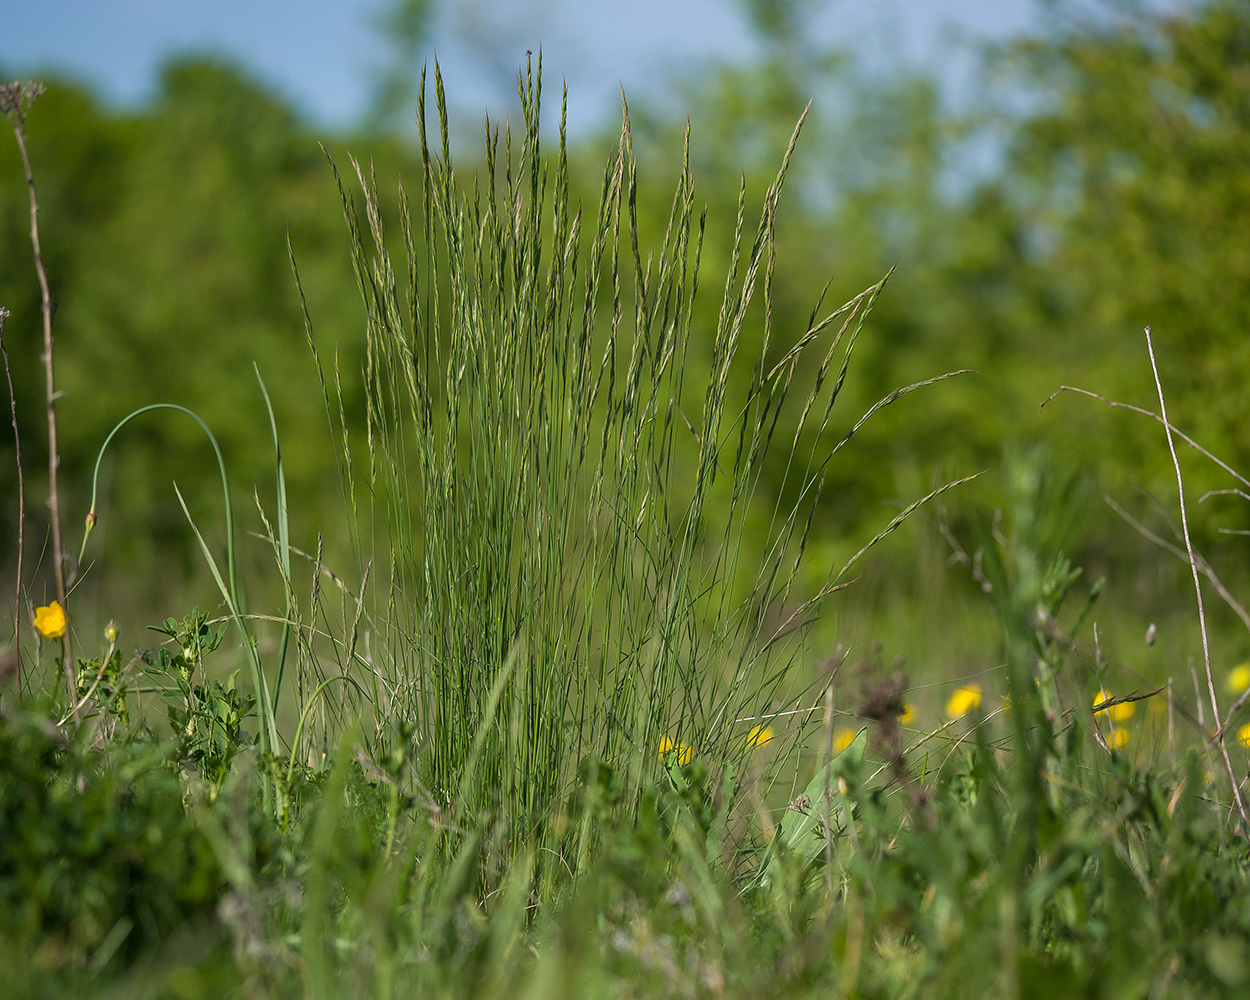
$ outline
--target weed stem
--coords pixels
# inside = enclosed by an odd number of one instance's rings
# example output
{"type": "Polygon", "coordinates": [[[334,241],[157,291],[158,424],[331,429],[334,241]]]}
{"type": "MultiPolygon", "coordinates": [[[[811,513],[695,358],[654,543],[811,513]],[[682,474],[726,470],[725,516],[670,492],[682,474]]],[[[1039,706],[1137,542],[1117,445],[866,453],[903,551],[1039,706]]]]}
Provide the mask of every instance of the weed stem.
{"type": "MultiPolygon", "coordinates": [[[[1146,341],[1160,406],[1160,416],[1165,428],[1170,452],[1177,479],[1181,527],[1196,593],[1205,669],[1214,723],[1219,724],[1220,712],[1211,663],[1209,642],[1199,569],[1188,526],[1182,475],[1174,443],[1172,428],[1168,420],[1164,395],[1151,339],[1151,327],[1145,327],[1146,341]]],[[[1227,748],[1222,726],[1216,736],[1230,781],[1235,802],[1243,824],[1243,836],[1250,827],[1250,822],[1227,748]]]]}
{"type": "MultiPolygon", "coordinates": [[[[44,90],[43,84],[23,82],[7,85],[0,94],[0,106],[12,126],[22,160],[29,192],[30,212],[30,235],[35,266],[40,286],[43,324],[43,359],[47,407],[49,480],[49,501],[54,569],[57,599],[63,608],[68,608],[59,505],[58,477],[59,457],[55,403],[57,395],[54,375],[52,322],[54,310],[47,274],[42,255],[38,219],[38,204],[34,177],[29,155],[24,123],[31,106],[44,90]]],[[[67,626],[62,641],[62,654],[69,704],[74,707],[74,720],[78,723],[77,689],[72,651],[72,632],[67,626]]]]}

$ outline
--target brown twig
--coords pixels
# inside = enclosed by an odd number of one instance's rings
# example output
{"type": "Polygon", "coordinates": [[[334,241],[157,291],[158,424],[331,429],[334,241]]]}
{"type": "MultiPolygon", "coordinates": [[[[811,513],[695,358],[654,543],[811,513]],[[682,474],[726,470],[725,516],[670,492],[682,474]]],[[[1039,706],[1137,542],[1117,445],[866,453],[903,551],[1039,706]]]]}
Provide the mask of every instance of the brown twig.
{"type": "Polygon", "coordinates": [[[1112,408],[1123,408],[1150,418],[1162,423],[1170,435],[1175,435],[1231,476],[1250,488],[1250,481],[1193,439],[1167,421],[1166,414],[1162,415],[1135,405],[1112,400],[1096,392],[1078,387],[1063,385],[1043,401],[1039,408],[1039,412],[1051,401],[1065,392],[1072,392],[1090,397],[1105,403],[1112,408]]]}
{"type": "MultiPolygon", "coordinates": [[[[57,394],[55,389],[52,322],[54,306],[42,253],[38,222],[38,202],[24,125],[31,106],[44,91],[44,85],[20,80],[0,88],[0,107],[12,126],[22,159],[29,193],[30,211],[30,235],[36,271],[41,291],[43,330],[43,355],[47,408],[49,463],[49,501],[55,581],[58,601],[68,616],[65,570],[59,504],[58,477],[59,457],[55,403],[57,394]]],[[[70,705],[77,706],[77,688],[73,662],[71,633],[68,624],[63,639],[63,661],[70,705]]],[[[77,708],[73,715],[78,720],[77,708]]]]}
{"type": "Polygon", "coordinates": [[[1118,705],[1129,704],[1149,699],[1167,690],[1166,685],[1147,692],[1139,694],[1135,693],[1130,695],[1118,697],[1108,697],[1092,705],[1092,712],[1096,715],[1118,705]]]}
{"type": "MultiPolygon", "coordinates": [[[[1223,601],[1237,616],[1246,628],[1250,631],[1250,613],[1231,593],[1202,554],[1195,551],[1199,571],[1207,578],[1223,601]]],[[[1109,496],[1104,496],[1104,501],[1144,537],[1182,560],[1187,561],[1187,553],[1151,531],[1129,514],[1109,496]]],[[[1216,733],[1209,738],[1208,744],[1222,737],[1234,717],[1250,698],[1250,689],[1240,695],[1228,709],[1216,733]]],[[[1173,530],[1180,534],[1179,530],[1168,518],[1173,530]]]]}
{"type": "MultiPolygon", "coordinates": [[[[1207,681],[1214,722],[1218,725],[1221,714],[1212,670],[1209,641],[1202,593],[1200,573],[1188,526],[1183,480],[1173,438],[1173,429],[1167,419],[1166,404],[1152,344],[1150,327],[1145,327],[1146,341],[1160,406],[1161,421],[1164,425],[1173,465],[1177,478],[1181,527],[1195,588],[1207,681]]],[[[1243,835],[1250,827],[1250,820],[1228,752],[1222,726],[1216,736],[1232,788],[1235,803],[1243,823],[1243,835]]]]}
{"type": "MultiPolygon", "coordinates": [[[[1074,655],[1084,658],[1094,657],[1100,665],[1105,662],[1101,648],[1093,651],[1059,629],[1052,618],[1044,627],[1046,637],[1074,655]]],[[[1191,712],[1182,701],[1174,699],[1169,687],[1169,714],[1173,707],[1180,712],[1184,719],[1201,732],[1205,730],[1201,700],[1197,704],[1197,715],[1191,712]]],[[[1119,698],[1113,698],[1093,706],[1094,713],[1121,703],[1142,700],[1155,696],[1165,690],[1161,688],[1144,694],[1136,694],[1119,698]]],[[[1149,683],[1137,671],[1123,663],[1112,661],[1109,666],[1126,675],[1131,675],[1140,683],[1149,683]]],[[[1065,718],[1077,710],[1071,708],[1064,711],[1060,717],[1065,718]]],[[[1195,692],[1200,696],[1201,692],[1197,686],[1195,673],[1195,692]]]]}
{"type": "Polygon", "coordinates": [[[1211,739],[1222,738],[1233,718],[1246,703],[1250,698],[1250,689],[1248,689],[1234,700],[1227,713],[1217,732],[1211,739]]]}
{"type": "Polygon", "coordinates": [[[1226,488],[1224,489],[1217,489],[1209,490],[1199,498],[1199,503],[1205,502],[1208,498],[1213,496],[1232,495],[1238,496],[1243,499],[1250,501],[1250,495],[1243,490],[1232,488],[1226,488]]]}
{"type": "MultiPolygon", "coordinates": [[[[1220,597],[1241,621],[1246,628],[1250,631],[1250,613],[1231,593],[1202,554],[1195,551],[1199,571],[1208,579],[1220,597]]],[[[1111,497],[1105,495],[1104,500],[1118,515],[1137,530],[1139,534],[1159,547],[1175,555],[1183,561],[1187,561],[1187,553],[1152,531],[1130,514],[1111,497]]]]}
{"type": "Polygon", "coordinates": [[[3,357],[10,399],[11,418],[14,436],[17,472],[18,507],[17,558],[13,628],[14,647],[13,651],[18,701],[22,701],[21,625],[23,614],[21,595],[24,542],[24,481],[20,447],[20,438],[17,418],[15,393],[8,353],[3,338],[3,329],[10,315],[9,310],[0,305],[0,353],[3,357]]]}

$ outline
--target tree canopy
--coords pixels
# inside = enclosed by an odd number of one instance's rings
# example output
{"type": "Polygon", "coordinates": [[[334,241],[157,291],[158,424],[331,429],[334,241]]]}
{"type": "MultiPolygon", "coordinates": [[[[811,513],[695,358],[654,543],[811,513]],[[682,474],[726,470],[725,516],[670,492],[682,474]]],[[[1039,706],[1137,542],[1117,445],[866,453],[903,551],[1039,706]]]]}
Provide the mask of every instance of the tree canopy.
{"type": "MultiPolygon", "coordinates": [[[[840,51],[793,53],[812,5],[747,4],[764,41],[755,59],[674,83],[679,102],[630,101],[642,166],[637,207],[641,227],[659,228],[687,117],[694,177],[712,229],[731,227],[741,184],[758,200],[809,93],[817,93],[782,206],[773,322],[777,329],[801,336],[826,274],[836,274],[828,299],[844,299],[898,267],[874,312],[849,386],[843,433],[866,406],[896,386],[960,367],[980,373],[892,407],[864,428],[827,495],[829,537],[859,530],[883,498],[909,494],[941,468],[960,473],[998,463],[1005,441],[1046,440],[1053,451],[1115,483],[1136,476],[1161,489],[1167,482],[1152,430],[1085,399],[1037,407],[1059,384],[1077,384],[1148,407],[1153,393],[1141,330],[1155,329],[1174,419],[1235,467],[1250,468],[1250,425],[1244,419],[1250,363],[1250,172],[1250,0],[1214,0],[1171,14],[1107,5],[1088,18],[1058,17],[1045,32],[983,53],[981,104],[951,111],[933,80],[914,75],[883,82],[840,51]],[[971,145],[990,152],[991,165],[965,176],[971,145]]],[[[153,103],[134,113],[115,113],[78,85],[54,82],[28,120],[50,276],[54,284],[65,476],[80,491],[96,449],[113,422],[138,405],[173,398],[200,412],[222,438],[242,491],[267,480],[270,463],[263,409],[249,369],[254,360],[270,385],[286,436],[286,470],[310,520],[336,504],[337,488],[286,240],[298,261],[315,332],[351,387],[360,363],[361,323],[334,177],[317,138],[345,169],[348,147],[374,167],[385,191],[416,161],[407,140],[377,131],[321,137],[240,68],[187,57],[168,64],[153,103]]],[[[163,551],[186,537],[169,479],[199,497],[214,474],[192,428],[155,420],[134,431],[113,473],[115,500],[163,551]]],[[[38,300],[28,252],[26,194],[12,142],[0,145],[0,300],[14,312],[4,336],[14,362],[24,451],[34,455],[41,439],[38,300]]],[[[615,140],[608,134],[569,137],[578,182],[592,192],[615,140]]],[[[398,58],[409,57],[427,25],[428,3],[404,3],[394,9],[398,58]]],[[[720,305],[718,290],[704,288],[701,307],[710,326],[720,305]]],[[[10,545],[16,502],[6,494],[1,545],[10,545]]],[[[724,272],[715,249],[728,241],[709,239],[708,273],[724,272]]],[[[392,66],[383,104],[403,90],[392,66]]],[[[4,436],[0,463],[11,464],[12,440],[4,436]]]]}

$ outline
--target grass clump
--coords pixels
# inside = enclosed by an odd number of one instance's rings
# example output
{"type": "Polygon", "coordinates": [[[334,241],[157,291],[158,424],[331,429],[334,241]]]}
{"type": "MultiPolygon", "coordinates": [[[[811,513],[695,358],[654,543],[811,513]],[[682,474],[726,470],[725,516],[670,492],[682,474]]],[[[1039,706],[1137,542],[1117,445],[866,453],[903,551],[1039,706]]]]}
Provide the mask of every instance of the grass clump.
{"type": "MultiPolygon", "coordinates": [[[[822,586],[805,594],[799,573],[826,466],[852,432],[833,435],[830,420],[860,328],[882,285],[822,314],[793,343],[775,344],[770,320],[776,215],[797,129],[751,234],[744,192],[716,329],[692,328],[704,233],[687,152],[664,230],[648,252],[635,218],[636,170],[627,110],[618,151],[606,167],[594,216],[572,202],[563,130],[553,159],[542,153],[540,69],[520,79],[523,132],[486,125],[484,175],[464,182],[451,165],[441,78],[436,78],[440,137],[426,133],[424,98],[418,112],[425,172],[415,205],[400,186],[401,266],[392,261],[375,178],[353,160],[364,201],[362,226],[354,194],[343,188],[357,277],[367,306],[366,390],[370,424],[363,458],[344,437],[339,457],[349,498],[368,498],[354,526],[361,580],[369,567],[382,579],[361,614],[371,642],[366,684],[376,713],[410,735],[417,776],[432,798],[453,815],[493,816],[509,845],[540,844],[575,862],[547,838],[546,823],[576,785],[579,768],[605,766],[626,777],[622,809],[635,811],[641,787],[672,759],[681,767],[695,757],[717,775],[749,755],[752,730],[795,701],[800,633],[855,560],[830,569],[822,586]],[[771,459],[786,463],[785,492],[793,501],[760,511],[753,503],[763,464],[771,459]],[[808,455],[772,436],[781,409],[798,410],[798,429],[818,442],[808,455]],[[753,372],[744,397],[728,391],[735,365],[753,372]]],[[[345,405],[322,372],[331,422],[345,405]]],[[[875,410],[918,386],[907,386],[879,402],[875,410]]]]}

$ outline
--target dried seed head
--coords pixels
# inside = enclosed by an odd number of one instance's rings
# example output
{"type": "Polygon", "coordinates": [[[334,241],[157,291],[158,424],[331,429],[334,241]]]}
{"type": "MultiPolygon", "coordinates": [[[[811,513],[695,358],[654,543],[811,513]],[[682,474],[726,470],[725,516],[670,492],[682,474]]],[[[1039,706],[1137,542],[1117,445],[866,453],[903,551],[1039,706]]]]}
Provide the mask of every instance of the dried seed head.
{"type": "Polygon", "coordinates": [[[42,83],[30,81],[15,81],[6,85],[0,85],[0,111],[7,117],[18,124],[23,124],[28,113],[34,102],[46,89],[42,83]]]}

